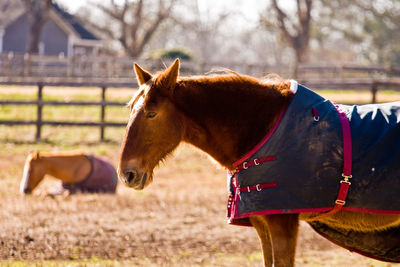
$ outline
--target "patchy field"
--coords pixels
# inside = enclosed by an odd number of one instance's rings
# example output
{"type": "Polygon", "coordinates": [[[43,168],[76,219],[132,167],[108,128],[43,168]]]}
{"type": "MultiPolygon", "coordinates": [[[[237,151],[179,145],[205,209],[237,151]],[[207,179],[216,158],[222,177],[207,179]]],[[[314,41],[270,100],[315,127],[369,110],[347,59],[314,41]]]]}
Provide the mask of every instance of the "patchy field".
{"type": "MultiPolygon", "coordinates": [[[[98,143],[98,130],[87,128],[46,128],[44,141],[37,143],[32,141],[34,136],[34,127],[1,127],[0,135],[0,266],[262,266],[258,238],[253,228],[226,225],[225,216],[227,194],[226,190],[225,171],[214,163],[203,153],[187,145],[182,145],[170,159],[156,171],[155,182],[143,191],[135,191],[119,184],[117,195],[76,195],[65,197],[44,197],[40,193],[54,184],[54,180],[48,177],[33,196],[21,197],[18,192],[19,185],[25,158],[29,151],[38,150],[45,151],[78,150],[104,156],[116,165],[118,159],[119,145],[124,129],[107,129],[108,142],[98,143]]],[[[297,266],[396,266],[365,258],[334,245],[313,232],[306,224],[302,224],[297,251],[297,266]]],[[[116,119],[125,120],[126,113],[123,109],[116,119]]],[[[394,93],[393,100],[400,99],[399,95],[394,93]]],[[[61,117],[65,109],[57,112],[61,117]]]]}

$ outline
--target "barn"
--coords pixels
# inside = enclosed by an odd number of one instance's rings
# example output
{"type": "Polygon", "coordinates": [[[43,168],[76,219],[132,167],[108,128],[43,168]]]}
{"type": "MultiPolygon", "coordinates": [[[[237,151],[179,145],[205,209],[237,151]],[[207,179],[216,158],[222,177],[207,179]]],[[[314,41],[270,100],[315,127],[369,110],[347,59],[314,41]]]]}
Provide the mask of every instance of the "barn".
{"type": "MultiPolygon", "coordinates": [[[[64,10],[57,4],[53,3],[49,13],[48,19],[42,29],[39,46],[39,54],[44,55],[61,55],[65,56],[84,55],[97,55],[101,49],[102,45],[101,39],[88,29],[74,16],[64,10]]],[[[28,14],[21,5],[15,5],[4,11],[8,14],[0,22],[0,53],[7,53],[11,52],[18,53],[25,53],[27,44],[29,24],[28,14]]]]}

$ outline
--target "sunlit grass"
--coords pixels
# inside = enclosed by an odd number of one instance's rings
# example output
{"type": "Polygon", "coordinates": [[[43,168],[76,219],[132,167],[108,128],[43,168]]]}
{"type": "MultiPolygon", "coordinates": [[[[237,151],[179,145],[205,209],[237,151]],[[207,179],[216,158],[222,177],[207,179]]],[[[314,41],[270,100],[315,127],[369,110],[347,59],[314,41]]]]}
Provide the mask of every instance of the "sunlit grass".
{"type": "MultiPolygon", "coordinates": [[[[100,122],[101,118],[101,106],[43,106],[42,121],[81,122],[100,122]]],[[[76,142],[82,142],[91,143],[100,140],[100,131],[99,127],[77,127],[55,126],[44,126],[42,129],[42,140],[60,143],[66,142],[70,145],[76,142]]],[[[43,91],[43,99],[46,101],[68,102],[73,101],[86,101],[97,102],[101,101],[101,89],[96,87],[88,88],[45,87],[43,91]]],[[[371,102],[372,97],[370,91],[342,90],[319,90],[318,92],[324,97],[337,103],[350,104],[366,104],[371,102]]],[[[35,121],[37,117],[37,107],[34,105],[0,105],[0,120],[8,120],[35,121]]],[[[24,142],[29,141],[34,141],[36,129],[34,126],[4,126],[0,125],[0,140],[24,142]]],[[[32,87],[0,86],[0,101],[37,100],[37,89],[32,87]]],[[[107,106],[105,110],[105,121],[125,124],[129,114],[129,110],[123,106],[107,106]]],[[[106,100],[116,102],[123,103],[127,103],[136,90],[127,88],[119,89],[112,88],[106,91],[106,100]]],[[[123,127],[114,128],[106,126],[105,135],[106,140],[113,141],[120,141],[124,133],[123,127]]],[[[378,102],[396,101],[400,100],[400,93],[396,91],[378,91],[377,98],[378,102]]]]}
{"type": "Polygon", "coordinates": [[[0,120],[36,120],[37,113],[37,109],[36,106],[32,105],[16,106],[18,105],[0,105],[0,120]]]}
{"type": "MultiPolygon", "coordinates": [[[[101,122],[101,106],[54,106],[44,105],[42,112],[42,121],[48,121],[71,122],[101,122]]],[[[41,134],[42,141],[72,144],[81,142],[92,143],[100,139],[100,127],[77,127],[55,126],[43,126],[41,134]]],[[[69,102],[73,101],[96,102],[101,102],[101,90],[98,88],[66,88],[62,87],[52,88],[48,87],[43,89],[43,101],[69,102]]],[[[37,118],[37,105],[0,105],[0,120],[35,121],[37,118]]],[[[8,142],[26,142],[35,140],[36,132],[35,126],[10,126],[0,125],[0,140],[8,142]]],[[[2,86],[0,89],[0,101],[31,101],[37,99],[37,89],[33,87],[26,87],[2,86]]],[[[124,106],[107,106],[105,109],[105,122],[111,122],[124,124],[127,120],[130,111],[124,106]]],[[[134,91],[133,89],[110,89],[106,91],[106,101],[124,103],[128,102],[134,91]]],[[[124,131],[124,127],[105,127],[105,139],[109,141],[117,141],[121,140],[124,131]]]]}
{"type": "MultiPolygon", "coordinates": [[[[344,90],[318,90],[315,91],[325,98],[326,98],[337,103],[344,104],[350,104],[348,105],[357,104],[367,104],[371,103],[372,99],[372,95],[370,91],[344,90]]],[[[385,102],[389,102],[400,101],[400,92],[396,91],[388,90],[382,90],[377,92],[376,100],[378,103],[385,102]]]]}

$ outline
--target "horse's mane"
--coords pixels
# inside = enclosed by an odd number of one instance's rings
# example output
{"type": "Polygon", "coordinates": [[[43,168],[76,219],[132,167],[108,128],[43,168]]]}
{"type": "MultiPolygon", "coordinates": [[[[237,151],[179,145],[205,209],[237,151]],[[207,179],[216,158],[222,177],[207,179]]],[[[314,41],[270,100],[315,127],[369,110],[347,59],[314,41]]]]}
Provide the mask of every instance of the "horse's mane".
{"type": "MultiPolygon", "coordinates": [[[[191,88],[189,94],[192,93],[201,94],[211,96],[217,94],[218,96],[218,90],[223,91],[224,95],[231,93],[238,93],[238,88],[246,92],[246,94],[250,94],[257,93],[253,91],[256,87],[259,94],[266,95],[271,94],[275,94],[279,91],[283,96],[290,94],[290,82],[281,78],[278,74],[271,74],[259,79],[251,76],[243,75],[229,69],[223,68],[210,71],[205,75],[199,76],[179,77],[176,87],[188,87],[189,83],[191,88]],[[199,84],[203,85],[201,90],[199,84]]],[[[145,84],[140,87],[136,93],[127,104],[131,109],[141,95],[146,94],[146,88],[149,88],[153,82],[156,87],[162,87],[163,86],[158,78],[161,72],[155,74],[152,80],[150,80],[145,84]]]]}
{"type": "Polygon", "coordinates": [[[293,94],[290,90],[290,82],[277,77],[265,79],[259,79],[230,71],[224,75],[185,77],[179,78],[173,97],[173,101],[180,110],[191,118],[200,121],[199,124],[211,121],[222,126],[222,123],[229,125],[234,125],[241,121],[249,120],[247,116],[252,116],[251,120],[256,120],[265,121],[263,118],[272,116],[288,103],[288,99],[293,94]]]}
{"type": "Polygon", "coordinates": [[[272,88],[276,89],[280,91],[290,91],[290,81],[285,80],[277,74],[272,73],[265,76],[261,78],[256,78],[251,76],[240,74],[236,72],[229,69],[218,69],[207,73],[203,76],[199,76],[181,77],[177,83],[193,82],[197,82],[207,84],[227,84],[231,83],[238,84],[242,84],[247,86],[243,88],[248,88],[254,86],[260,86],[268,88],[272,88]]]}

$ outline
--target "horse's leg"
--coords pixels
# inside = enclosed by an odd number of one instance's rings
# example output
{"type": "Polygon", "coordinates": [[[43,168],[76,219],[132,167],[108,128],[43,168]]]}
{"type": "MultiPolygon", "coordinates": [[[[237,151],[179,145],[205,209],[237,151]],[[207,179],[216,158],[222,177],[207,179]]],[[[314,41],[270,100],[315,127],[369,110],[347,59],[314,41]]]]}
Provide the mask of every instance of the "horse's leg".
{"type": "Polygon", "coordinates": [[[251,223],[256,230],[258,234],[260,241],[262,249],[264,262],[264,266],[267,267],[271,267],[273,266],[273,262],[272,247],[270,235],[267,222],[264,216],[255,216],[249,218],[251,223]]]}
{"type": "Polygon", "coordinates": [[[295,254],[299,222],[298,214],[279,214],[275,215],[266,215],[265,217],[271,237],[273,251],[274,263],[274,267],[290,267],[294,266],[295,254]]]}

